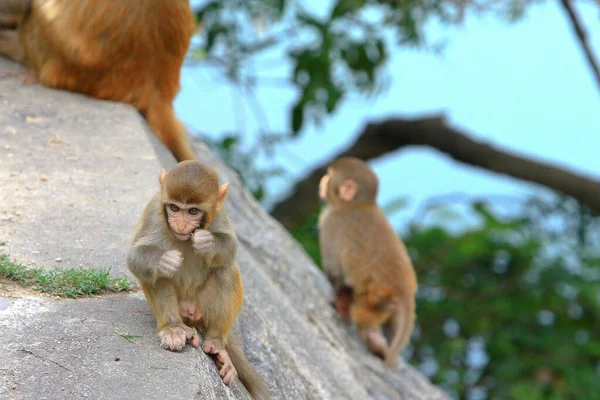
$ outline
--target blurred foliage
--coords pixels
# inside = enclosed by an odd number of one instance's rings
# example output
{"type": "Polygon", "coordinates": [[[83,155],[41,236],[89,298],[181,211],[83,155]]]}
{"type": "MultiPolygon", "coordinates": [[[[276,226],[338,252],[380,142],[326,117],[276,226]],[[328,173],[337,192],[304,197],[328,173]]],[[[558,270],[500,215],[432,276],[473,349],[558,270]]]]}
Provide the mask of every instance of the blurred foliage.
{"type": "MultiPolygon", "coordinates": [[[[417,323],[411,344],[405,352],[408,360],[457,399],[516,399],[520,400],[595,399],[600,391],[600,269],[599,221],[574,200],[568,198],[546,199],[534,198],[527,202],[519,212],[504,215],[485,202],[470,202],[460,230],[450,228],[443,217],[432,223],[412,223],[403,236],[419,277],[417,323]]],[[[317,216],[313,215],[306,223],[296,229],[294,235],[318,262],[318,233],[315,226],[317,216]]],[[[441,206],[427,211],[432,214],[447,207],[441,206]]]]}
{"type": "Polygon", "coordinates": [[[306,2],[290,0],[204,0],[196,9],[197,20],[202,28],[197,42],[192,47],[192,56],[219,67],[232,82],[250,88],[255,86],[262,71],[254,65],[257,57],[276,52],[278,56],[286,53],[291,65],[289,76],[281,78],[298,89],[298,97],[292,107],[290,117],[292,134],[297,135],[308,121],[317,122],[336,111],[343,99],[351,93],[372,94],[382,87],[384,80],[383,71],[391,46],[427,46],[426,25],[432,20],[447,25],[461,24],[468,12],[475,14],[491,13],[509,21],[519,19],[533,0],[343,0],[323,1],[324,14],[309,9],[306,2]]]}
{"type": "MultiPolygon", "coordinates": [[[[397,47],[416,47],[439,51],[444,40],[436,39],[433,44],[425,32],[429,22],[438,22],[444,25],[459,25],[466,15],[488,13],[509,21],[519,19],[534,0],[322,0],[322,5],[296,0],[191,0],[200,29],[192,43],[189,60],[213,67],[239,89],[248,100],[259,124],[259,133],[255,143],[250,143],[243,122],[238,125],[239,132],[225,134],[211,143],[229,165],[237,171],[258,200],[266,198],[266,182],[273,177],[280,177],[286,172],[281,168],[259,167],[259,156],[272,154],[272,150],[263,151],[263,146],[273,148],[271,138],[276,137],[278,142],[297,136],[311,123],[319,124],[328,116],[336,112],[344,101],[352,95],[375,96],[387,87],[390,77],[386,67],[390,52],[397,47]],[[269,127],[267,114],[252,93],[259,86],[274,82],[278,85],[295,89],[296,97],[290,106],[289,127],[283,132],[274,134],[269,127]],[[241,137],[247,138],[242,146],[241,137]]],[[[276,162],[270,157],[271,165],[276,162]]]]}
{"type": "Polygon", "coordinates": [[[282,140],[281,135],[263,135],[253,146],[248,149],[244,149],[240,144],[243,139],[239,134],[230,134],[214,140],[207,137],[204,140],[212,150],[218,154],[221,158],[229,167],[238,173],[243,184],[253,195],[258,201],[262,200],[265,194],[267,179],[282,176],[286,173],[282,168],[278,167],[266,168],[258,168],[255,163],[256,157],[260,154],[269,154],[274,150],[274,146],[282,140]]]}
{"type": "MultiPolygon", "coordinates": [[[[433,21],[446,25],[460,25],[467,14],[478,15],[485,13],[510,21],[518,20],[534,0],[324,0],[320,6],[305,1],[291,0],[191,0],[200,29],[191,46],[189,61],[212,67],[238,88],[250,104],[259,126],[258,137],[246,134],[243,122],[238,125],[239,132],[225,134],[211,143],[227,163],[236,170],[259,200],[266,198],[266,182],[285,173],[284,169],[259,166],[257,155],[270,155],[272,151],[263,152],[262,148],[271,146],[270,138],[277,137],[277,143],[298,136],[310,123],[319,124],[328,116],[336,112],[344,101],[353,95],[374,96],[386,88],[391,76],[386,69],[389,54],[397,47],[415,47],[439,52],[443,46],[444,38],[431,40],[426,34],[427,25],[433,21]],[[289,127],[278,133],[273,133],[269,126],[267,114],[252,92],[259,86],[270,83],[295,89],[296,97],[290,105],[289,127]],[[241,136],[247,139],[242,146],[241,136]],[[249,143],[250,136],[255,143],[249,143]]],[[[268,157],[272,165],[274,157],[268,157]]]]}

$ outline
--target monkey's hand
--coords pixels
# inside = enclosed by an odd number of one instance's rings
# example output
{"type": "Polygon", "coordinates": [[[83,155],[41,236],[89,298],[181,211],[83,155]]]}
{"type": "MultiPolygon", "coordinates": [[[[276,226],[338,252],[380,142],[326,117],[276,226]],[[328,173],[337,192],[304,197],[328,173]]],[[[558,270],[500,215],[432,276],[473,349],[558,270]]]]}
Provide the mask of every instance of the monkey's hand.
{"type": "Polygon", "coordinates": [[[163,277],[171,278],[179,269],[183,260],[181,252],[177,250],[171,250],[164,253],[159,261],[158,271],[163,277]]]}
{"type": "Polygon", "coordinates": [[[210,231],[206,230],[197,230],[193,233],[192,240],[192,245],[195,251],[202,254],[205,253],[211,253],[214,249],[214,236],[210,231]]]}

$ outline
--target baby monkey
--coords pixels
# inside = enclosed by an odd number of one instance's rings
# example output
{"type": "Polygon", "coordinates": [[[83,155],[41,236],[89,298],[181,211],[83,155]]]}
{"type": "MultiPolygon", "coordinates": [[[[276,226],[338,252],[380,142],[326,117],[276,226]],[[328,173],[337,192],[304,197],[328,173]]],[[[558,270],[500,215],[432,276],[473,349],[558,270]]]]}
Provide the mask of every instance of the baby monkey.
{"type": "Polygon", "coordinates": [[[358,327],[361,336],[367,343],[371,351],[384,359],[387,367],[395,368],[399,352],[409,342],[415,318],[415,296],[417,288],[416,276],[406,249],[376,202],[378,179],[370,167],[360,159],[344,157],[332,163],[320,181],[319,196],[327,203],[319,218],[320,244],[323,267],[336,292],[335,306],[341,318],[346,321],[350,320],[358,327]],[[390,340],[384,336],[382,326],[391,326],[392,334],[390,340]]]}
{"type": "Polygon", "coordinates": [[[202,329],[204,338],[202,350],[206,353],[214,356],[224,383],[228,386],[237,376],[254,398],[268,398],[268,390],[263,379],[245,357],[238,343],[230,337],[231,328],[243,302],[243,286],[239,269],[236,262],[237,240],[234,228],[224,208],[224,203],[229,187],[228,183],[220,185],[216,171],[199,161],[189,160],[177,164],[168,174],[163,169],[159,177],[160,191],[151,199],[138,223],[127,258],[128,267],[138,279],[156,318],[158,335],[164,348],[173,351],[181,351],[185,346],[188,339],[196,349],[201,343],[195,328],[202,329]]]}

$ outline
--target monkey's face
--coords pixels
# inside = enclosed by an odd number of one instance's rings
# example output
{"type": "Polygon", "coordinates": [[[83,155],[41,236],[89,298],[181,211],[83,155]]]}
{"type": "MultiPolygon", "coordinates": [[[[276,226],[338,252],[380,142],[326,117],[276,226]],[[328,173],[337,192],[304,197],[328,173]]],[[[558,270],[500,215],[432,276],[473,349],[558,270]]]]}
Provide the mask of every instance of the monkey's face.
{"type": "Polygon", "coordinates": [[[169,203],[165,205],[168,226],[178,240],[183,241],[189,240],[194,230],[200,227],[206,212],[201,209],[198,205],[193,205],[169,203]]]}

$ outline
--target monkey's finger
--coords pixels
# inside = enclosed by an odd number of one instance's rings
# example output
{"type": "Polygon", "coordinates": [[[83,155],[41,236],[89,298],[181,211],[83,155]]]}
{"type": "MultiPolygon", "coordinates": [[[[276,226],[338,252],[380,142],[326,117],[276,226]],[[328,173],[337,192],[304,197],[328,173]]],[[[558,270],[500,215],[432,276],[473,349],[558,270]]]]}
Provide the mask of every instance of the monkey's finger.
{"type": "Polygon", "coordinates": [[[223,378],[225,378],[228,373],[230,373],[233,366],[232,364],[224,364],[219,370],[219,375],[223,378]]]}
{"type": "Polygon", "coordinates": [[[161,262],[160,267],[165,271],[171,270],[174,269],[173,266],[173,262],[169,260],[163,260],[163,262],[161,262]]]}
{"type": "Polygon", "coordinates": [[[202,349],[205,353],[210,354],[215,354],[216,352],[216,350],[213,343],[209,341],[207,341],[202,345],[202,349]]]}
{"type": "Polygon", "coordinates": [[[181,259],[182,259],[180,255],[169,255],[165,257],[165,260],[172,264],[178,263],[181,259]]]}
{"type": "Polygon", "coordinates": [[[161,271],[161,272],[165,277],[170,278],[174,275],[174,272],[168,270],[164,268],[161,271]]]}
{"type": "Polygon", "coordinates": [[[231,360],[226,350],[218,350],[216,354],[217,361],[224,365],[231,364],[231,360]]]}
{"type": "Polygon", "coordinates": [[[194,234],[194,236],[192,238],[194,243],[201,242],[207,240],[212,237],[205,234],[203,234],[197,233],[199,234],[194,234]]]}
{"type": "Polygon", "coordinates": [[[191,340],[192,343],[191,343],[194,348],[198,348],[200,339],[198,334],[196,328],[192,328],[187,331],[186,335],[186,339],[191,340]]]}
{"type": "Polygon", "coordinates": [[[224,367],[220,372],[220,374],[222,377],[224,384],[228,386],[232,383],[235,377],[235,370],[232,364],[229,364],[224,367]],[[227,368],[228,368],[223,374],[222,371],[227,368]]]}
{"type": "Polygon", "coordinates": [[[193,241],[195,246],[200,246],[208,244],[213,244],[214,241],[212,239],[206,238],[202,238],[198,240],[193,241]]]}

